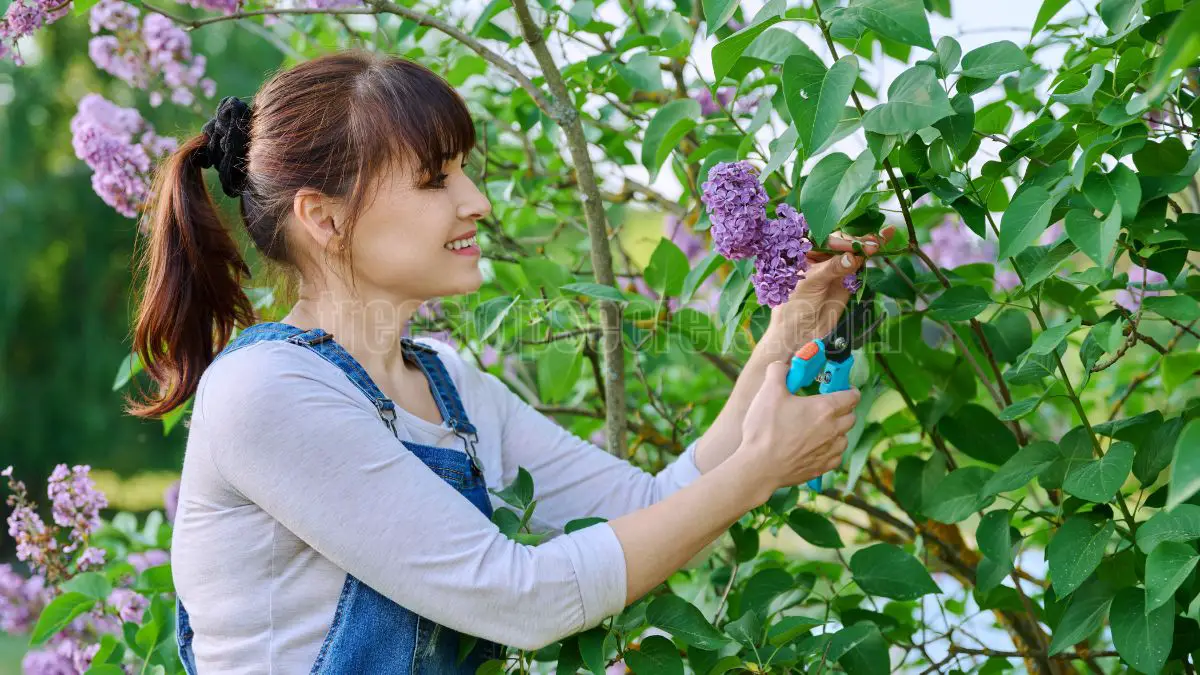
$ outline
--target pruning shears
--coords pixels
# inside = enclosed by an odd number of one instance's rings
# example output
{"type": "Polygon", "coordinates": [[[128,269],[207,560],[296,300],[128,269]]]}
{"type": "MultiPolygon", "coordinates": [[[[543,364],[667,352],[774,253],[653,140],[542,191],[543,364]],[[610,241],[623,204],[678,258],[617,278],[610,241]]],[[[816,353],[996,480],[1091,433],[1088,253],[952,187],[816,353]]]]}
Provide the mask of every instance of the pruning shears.
{"type": "MultiPolygon", "coordinates": [[[[801,389],[810,385],[815,381],[819,382],[819,393],[824,394],[850,389],[850,375],[854,362],[853,350],[859,348],[880,322],[874,318],[875,311],[874,292],[869,288],[864,288],[859,298],[851,302],[832,331],[824,337],[813,340],[803,346],[792,356],[790,368],[786,380],[786,385],[791,394],[802,394],[801,389]]],[[[807,483],[808,487],[819,492],[822,488],[822,477],[818,476],[807,483]]]]}

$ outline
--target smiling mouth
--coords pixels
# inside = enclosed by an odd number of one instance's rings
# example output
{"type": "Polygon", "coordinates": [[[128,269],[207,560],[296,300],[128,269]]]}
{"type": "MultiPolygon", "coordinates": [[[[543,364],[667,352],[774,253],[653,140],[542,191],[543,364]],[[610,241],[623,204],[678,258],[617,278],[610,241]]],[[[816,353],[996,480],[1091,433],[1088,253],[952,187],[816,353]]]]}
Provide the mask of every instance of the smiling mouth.
{"type": "Polygon", "coordinates": [[[454,241],[444,244],[444,248],[448,250],[453,251],[468,248],[477,245],[477,235],[472,235],[472,236],[454,241]]]}

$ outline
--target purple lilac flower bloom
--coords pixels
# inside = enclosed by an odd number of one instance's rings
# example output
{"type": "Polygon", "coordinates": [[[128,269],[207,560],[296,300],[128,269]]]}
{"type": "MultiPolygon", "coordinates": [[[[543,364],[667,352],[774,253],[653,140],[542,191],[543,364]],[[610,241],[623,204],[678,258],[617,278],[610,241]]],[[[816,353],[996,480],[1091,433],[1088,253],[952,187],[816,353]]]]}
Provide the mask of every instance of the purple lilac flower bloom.
{"type": "Polygon", "coordinates": [[[70,123],[76,155],[93,170],[92,180],[93,188],[104,201],[126,217],[135,217],[148,196],[150,183],[151,157],[168,151],[178,145],[175,139],[157,135],[135,109],[118,106],[92,92],[80,100],[78,111],[70,123]],[[140,133],[140,141],[133,141],[140,133]]]}
{"type": "Polygon", "coordinates": [[[30,632],[42,610],[51,599],[51,590],[46,588],[44,578],[38,574],[27,579],[18,574],[9,564],[0,564],[0,632],[16,635],[30,632]]]}
{"type": "Polygon", "coordinates": [[[485,345],[481,351],[480,356],[480,361],[484,368],[489,368],[500,362],[499,353],[492,345],[485,345]]]}
{"type": "Polygon", "coordinates": [[[86,543],[89,537],[100,525],[99,511],[108,505],[105,495],[95,489],[95,485],[89,474],[91,466],[78,464],[69,470],[66,464],[58,464],[48,479],[48,495],[52,501],[52,515],[55,523],[64,528],[70,527],[69,535],[71,542],[62,548],[65,553],[73,552],[80,544],[86,543]]]}
{"type": "Polygon", "coordinates": [[[16,65],[24,65],[24,61],[17,47],[17,42],[22,38],[32,34],[40,28],[56,21],[70,13],[70,3],[59,0],[13,0],[8,6],[3,17],[0,17],[0,58],[11,57],[16,65]]]}
{"type": "Polygon", "coordinates": [[[126,622],[141,623],[144,611],[149,606],[149,600],[144,596],[130,589],[124,588],[116,588],[109,595],[107,604],[112,607],[121,621],[126,622]]]}
{"type": "Polygon", "coordinates": [[[79,557],[76,562],[78,571],[82,572],[97,567],[103,566],[105,559],[106,553],[105,549],[94,547],[87,547],[79,557]]]}
{"type": "Polygon", "coordinates": [[[770,308],[785,303],[808,267],[807,254],[813,247],[808,237],[808,226],[803,216],[787,203],[776,205],[776,219],[768,220],[762,231],[762,241],[755,261],[756,271],[751,278],[760,302],[770,308]]]}
{"type": "Polygon", "coordinates": [[[137,553],[130,553],[126,559],[135,569],[139,574],[149,568],[163,565],[169,562],[170,557],[168,552],[160,549],[151,549],[146,551],[137,553]]]}
{"type": "Polygon", "coordinates": [[[679,217],[673,214],[668,214],[664,219],[664,234],[682,250],[690,262],[694,262],[704,256],[707,251],[704,239],[691,231],[679,217]]]}
{"type": "Polygon", "coordinates": [[[61,638],[52,641],[47,647],[27,653],[22,662],[22,671],[29,675],[74,675],[85,672],[90,666],[92,660],[100,647],[99,643],[84,646],[81,641],[70,638],[61,638]]]}
{"type": "MultiPolygon", "coordinates": [[[[994,242],[981,238],[972,231],[958,218],[951,216],[930,230],[931,242],[923,248],[934,263],[942,268],[951,269],[964,265],[976,263],[993,263],[997,265],[994,278],[999,287],[1009,290],[1019,284],[1019,277],[1012,271],[1000,268],[996,256],[997,248],[994,242]]],[[[1043,237],[1056,235],[1048,229],[1043,237]]]]}
{"type": "Polygon", "coordinates": [[[206,9],[220,12],[224,14],[230,14],[235,13],[238,9],[240,4],[239,0],[187,0],[187,4],[200,9],[206,9]]]}
{"type": "Polygon", "coordinates": [[[861,288],[862,284],[858,274],[848,274],[842,277],[842,284],[844,288],[852,293],[856,292],[861,288]]]}
{"type": "Polygon", "coordinates": [[[726,257],[732,259],[746,258],[757,254],[767,220],[765,206],[768,200],[766,192],[754,173],[752,165],[747,161],[718,163],[709,171],[708,181],[702,184],[701,200],[706,206],[712,222],[712,236],[716,250],[726,257]]]}
{"type": "Polygon", "coordinates": [[[1128,271],[1129,280],[1126,289],[1117,292],[1114,302],[1131,312],[1136,312],[1140,307],[1145,297],[1155,296],[1164,294],[1164,291],[1150,290],[1143,290],[1143,283],[1147,286],[1158,284],[1164,284],[1168,282],[1167,278],[1162,274],[1137,265],[1131,265],[1128,271]]]}
{"type": "Polygon", "coordinates": [[[167,520],[173,523],[177,513],[181,482],[180,480],[175,480],[164,492],[163,502],[167,520]]]}
{"type": "Polygon", "coordinates": [[[701,109],[701,114],[706,116],[719,112],[730,104],[736,89],[729,87],[724,87],[718,89],[715,101],[709,88],[701,88],[692,95],[693,99],[700,103],[701,109]]]}

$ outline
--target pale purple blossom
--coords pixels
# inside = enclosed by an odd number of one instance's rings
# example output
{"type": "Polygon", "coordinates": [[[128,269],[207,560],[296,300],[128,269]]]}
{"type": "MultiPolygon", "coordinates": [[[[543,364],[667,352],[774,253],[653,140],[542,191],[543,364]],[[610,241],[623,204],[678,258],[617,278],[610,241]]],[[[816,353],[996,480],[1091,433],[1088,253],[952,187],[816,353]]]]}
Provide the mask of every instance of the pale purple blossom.
{"type": "Polygon", "coordinates": [[[16,65],[24,65],[24,61],[17,47],[18,41],[43,27],[68,15],[71,9],[70,3],[62,0],[12,0],[0,21],[0,58],[11,58],[16,65]]]}
{"type": "Polygon", "coordinates": [[[803,216],[790,205],[784,203],[776,206],[776,219],[768,220],[762,229],[762,237],[755,262],[756,271],[751,280],[760,303],[771,308],[785,303],[808,267],[807,254],[812,248],[807,224],[803,216]]]}
{"type": "Polygon", "coordinates": [[[862,287],[862,282],[858,274],[848,274],[843,276],[842,280],[842,284],[844,288],[852,293],[856,292],[862,287]]]}
{"type": "Polygon", "coordinates": [[[732,87],[723,87],[718,89],[715,101],[710,88],[704,87],[695,92],[691,97],[701,105],[701,114],[705,116],[719,112],[728,106],[732,100],[736,90],[732,87]]]}
{"type": "Polygon", "coordinates": [[[176,480],[165,489],[163,498],[165,511],[167,520],[173,523],[177,513],[181,482],[180,480],[176,480]]]}
{"type": "Polygon", "coordinates": [[[1143,291],[1143,285],[1148,286],[1167,283],[1168,281],[1165,275],[1137,265],[1131,265],[1128,271],[1129,278],[1126,289],[1118,291],[1114,299],[1117,304],[1131,312],[1136,312],[1140,307],[1145,297],[1155,296],[1164,294],[1164,291],[1147,289],[1143,291]]]}
{"type": "Polygon", "coordinates": [[[143,552],[137,552],[128,554],[126,561],[130,563],[139,574],[149,568],[164,565],[170,561],[170,557],[168,552],[160,549],[151,549],[143,552]]]}
{"type": "Polygon", "coordinates": [[[145,610],[149,604],[149,600],[144,596],[130,589],[124,588],[116,588],[110,593],[107,602],[122,622],[131,622],[140,624],[145,610]]]}
{"type": "Polygon", "coordinates": [[[664,231],[668,238],[681,249],[691,263],[706,255],[707,249],[704,239],[688,228],[682,219],[673,214],[668,214],[664,219],[664,231]]]}
{"type": "Polygon", "coordinates": [[[484,369],[489,368],[499,362],[499,352],[491,345],[484,345],[484,346],[480,354],[480,362],[484,369]]]}
{"type": "MultiPolygon", "coordinates": [[[[1012,271],[1001,267],[997,259],[997,247],[995,242],[979,237],[957,217],[949,216],[942,223],[930,229],[930,243],[923,246],[923,250],[938,267],[950,269],[965,265],[977,263],[992,263],[996,265],[994,279],[999,287],[1006,290],[1015,287],[1019,282],[1019,277],[1012,271]]],[[[1043,238],[1055,236],[1052,227],[1043,234],[1043,238]]]]}
{"type": "Polygon", "coordinates": [[[51,598],[51,591],[46,587],[44,578],[36,574],[27,579],[18,574],[9,564],[0,564],[0,632],[10,634],[24,634],[30,632],[42,610],[51,598]]]}
{"type": "Polygon", "coordinates": [[[79,557],[76,562],[78,571],[83,572],[98,567],[102,567],[105,561],[106,553],[105,549],[94,547],[87,547],[79,557]]]}
{"type": "Polygon", "coordinates": [[[80,640],[72,638],[57,638],[44,648],[28,652],[22,660],[22,671],[28,675],[75,675],[87,671],[100,647],[99,642],[85,646],[80,640]]]}
{"type": "Polygon", "coordinates": [[[77,156],[93,170],[92,181],[94,190],[105,202],[127,217],[135,217],[147,199],[150,187],[152,159],[173,149],[178,145],[175,139],[158,135],[135,109],[118,106],[95,93],[84,95],[80,101],[77,114],[71,119],[72,143],[77,156]]]}
{"type": "Polygon", "coordinates": [[[746,258],[757,254],[763,237],[763,229],[767,221],[766,213],[767,195],[748,161],[718,163],[710,170],[707,181],[702,184],[701,200],[706,206],[712,223],[711,232],[716,250],[726,257],[732,259],[746,258]]]}
{"type": "MultiPolygon", "coordinates": [[[[71,542],[62,548],[64,553],[73,552],[78,546],[87,542],[90,536],[100,525],[99,511],[108,505],[105,495],[95,489],[95,485],[89,474],[91,467],[87,465],[77,465],[70,469],[64,464],[58,464],[49,477],[47,491],[52,503],[52,515],[55,523],[64,528],[70,528],[69,537],[71,542]]],[[[102,550],[100,554],[92,553],[89,559],[93,559],[98,555],[101,563],[103,559],[102,550]]]]}
{"type": "Polygon", "coordinates": [[[220,12],[224,14],[231,14],[236,12],[241,4],[239,0],[187,0],[187,4],[200,9],[206,9],[220,12]]]}

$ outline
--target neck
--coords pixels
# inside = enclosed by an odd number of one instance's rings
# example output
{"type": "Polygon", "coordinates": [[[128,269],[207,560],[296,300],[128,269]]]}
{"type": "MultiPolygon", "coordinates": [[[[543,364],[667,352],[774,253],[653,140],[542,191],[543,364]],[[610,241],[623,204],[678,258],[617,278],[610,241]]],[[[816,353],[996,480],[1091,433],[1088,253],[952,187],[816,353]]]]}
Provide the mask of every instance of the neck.
{"type": "Polygon", "coordinates": [[[299,294],[300,298],[286,317],[282,321],[306,330],[321,328],[327,332],[375,378],[385,377],[394,381],[402,376],[405,367],[402,350],[401,337],[413,314],[423,301],[415,298],[401,298],[394,295],[360,289],[357,295],[345,291],[309,293],[302,284],[299,294]]]}

